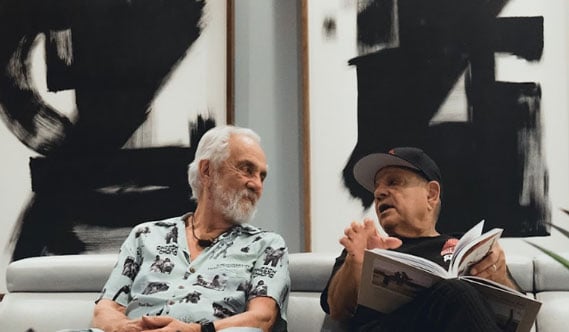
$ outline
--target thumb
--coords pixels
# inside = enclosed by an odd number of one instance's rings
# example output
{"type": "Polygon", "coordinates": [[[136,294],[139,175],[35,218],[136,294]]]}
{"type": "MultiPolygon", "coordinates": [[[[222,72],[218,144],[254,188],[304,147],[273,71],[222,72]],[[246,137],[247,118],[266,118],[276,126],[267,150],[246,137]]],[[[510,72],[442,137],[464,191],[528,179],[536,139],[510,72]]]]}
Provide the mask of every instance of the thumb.
{"type": "Polygon", "coordinates": [[[162,327],[167,325],[173,320],[171,317],[159,316],[142,316],[142,321],[145,327],[156,328],[162,327]]]}
{"type": "Polygon", "coordinates": [[[402,240],[398,238],[394,237],[388,237],[384,238],[384,243],[387,249],[395,249],[401,246],[402,244],[402,240]]]}

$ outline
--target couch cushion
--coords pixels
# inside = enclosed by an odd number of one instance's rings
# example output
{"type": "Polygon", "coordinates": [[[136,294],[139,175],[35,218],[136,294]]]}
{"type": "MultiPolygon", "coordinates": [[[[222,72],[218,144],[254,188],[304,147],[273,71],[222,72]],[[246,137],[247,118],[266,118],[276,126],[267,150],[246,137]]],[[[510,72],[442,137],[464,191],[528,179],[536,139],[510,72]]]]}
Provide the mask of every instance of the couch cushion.
{"type": "Polygon", "coordinates": [[[104,285],[112,269],[116,262],[117,254],[101,254],[99,255],[76,255],[36,257],[28,258],[13,262],[8,267],[6,273],[7,288],[9,292],[100,292],[104,285]]]}
{"type": "MultiPolygon", "coordinates": [[[[535,269],[535,288],[536,292],[547,291],[569,291],[569,270],[558,262],[546,255],[539,255],[534,259],[535,269]]],[[[562,256],[569,259],[569,253],[564,253],[562,256]]]]}
{"type": "Polygon", "coordinates": [[[568,324],[567,320],[569,316],[569,291],[549,291],[547,292],[541,292],[537,294],[536,298],[543,302],[537,317],[537,332],[551,332],[568,331],[568,324]]]}
{"type": "Polygon", "coordinates": [[[321,292],[326,285],[331,273],[335,258],[334,255],[318,253],[293,253],[289,255],[290,264],[289,268],[291,280],[291,291],[308,291],[321,292]]]}
{"type": "Polygon", "coordinates": [[[350,331],[337,322],[333,321],[329,316],[324,313],[320,306],[320,294],[312,292],[291,292],[289,299],[288,311],[287,316],[289,318],[288,325],[288,331],[295,332],[299,332],[303,331],[310,332],[316,331],[325,332],[333,332],[350,331]]]}
{"type": "Polygon", "coordinates": [[[6,332],[11,331],[19,331],[24,332],[31,328],[35,332],[51,332],[68,328],[85,328],[89,326],[92,317],[93,309],[95,305],[94,301],[98,298],[99,293],[80,293],[8,293],[0,304],[0,331],[6,332]]]}

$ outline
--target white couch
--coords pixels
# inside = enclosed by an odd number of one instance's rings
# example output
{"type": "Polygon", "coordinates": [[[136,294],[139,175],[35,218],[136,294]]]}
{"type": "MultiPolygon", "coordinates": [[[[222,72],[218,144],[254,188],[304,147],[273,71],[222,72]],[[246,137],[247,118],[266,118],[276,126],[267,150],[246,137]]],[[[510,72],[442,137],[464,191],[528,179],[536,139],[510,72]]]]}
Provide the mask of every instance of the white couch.
{"type": "MultiPolygon", "coordinates": [[[[89,326],[94,303],[115,262],[116,255],[72,255],[68,256],[49,256],[24,259],[10,264],[6,272],[8,293],[0,304],[0,332],[26,332],[30,328],[37,332],[51,332],[65,328],[83,328],[89,326]]],[[[539,332],[559,332],[568,330],[569,322],[569,271],[563,268],[560,264],[545,256],[531,258],[511,255],[508,259],[510,269],[516,279],[524,290],[533,294],[543,303],[537,319],[535,330],[539,332]]],[[[334,260],[334,255],[312,253],[296,253],[290,255],[290,269],[292,285],[288,311],[290,332],[344,331],[341,327],[324,314],[319,305],[319,296],[329,276],[334,260]]]]}

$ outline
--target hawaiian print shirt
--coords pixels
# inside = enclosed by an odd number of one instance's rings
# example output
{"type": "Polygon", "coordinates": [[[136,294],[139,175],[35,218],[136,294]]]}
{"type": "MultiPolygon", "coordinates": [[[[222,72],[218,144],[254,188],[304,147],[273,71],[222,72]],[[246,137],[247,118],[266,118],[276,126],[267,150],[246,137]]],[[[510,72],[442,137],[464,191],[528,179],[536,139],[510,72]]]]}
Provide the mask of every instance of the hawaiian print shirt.
{"type": "Polygon", "coordinates": [[[255,297],[264,296],[273,298],[279,306],[282,319],[286,320],[286,313],[290,283],[288,268],[288,250],[282,237],[275,233],[265,231],[247,224],[237,225],[221,235],[193,261],[190,260],[190,254],[186,239],[185,224],[187,216],[140,224],[134,228],[120,248],[118,260],[103,290],[101,298],[110,299],[126,307],[126,315],[131,318],[136,318],[146,315],[167,315],[185,322],[193,322],[202,323],[223,318],[244,312],[248,301],[255,297]]]}

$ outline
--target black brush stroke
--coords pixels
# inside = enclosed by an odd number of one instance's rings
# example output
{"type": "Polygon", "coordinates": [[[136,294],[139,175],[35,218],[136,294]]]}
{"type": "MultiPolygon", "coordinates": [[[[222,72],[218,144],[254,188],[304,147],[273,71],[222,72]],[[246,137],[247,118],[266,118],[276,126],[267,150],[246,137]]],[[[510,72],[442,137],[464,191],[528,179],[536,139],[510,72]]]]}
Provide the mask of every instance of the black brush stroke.
{"type": "Polygon", "coordinates": [[[506,52],[534,62],[541,57],[543,46],[543,18],[495,18],[507,1],[440,1],[407,1],[398,3],[400,46],[394,49],[386,49],[350,60],[350,64],[356,66],[358,83],[358,140],[343,171],[344,182],[351,195],[360,199],[365,208],[372,203],[373,197],[356,182],[352,173],[354,163],[368,153],[388,150],[396,146],[417,146],[424,149],[438,162],[443,174],[443,189],[445,193],[439,229],[446,232],[463,231],[481,219],[487,219],[487,227],[504,227],[506,236],[547,235],[549,230],[546,223],[550,216],[547,195],[548,172],[541,151],[541,134],[540,113],[541,91],[537,83],[495,82],[495,52],[506,52]],[[466,95],[468,103],[468,120],[464,123],[446,123],[431,125],[430,120],[436,113],[459,78],[466,71],[466,95]],[[519,203],[527,171],[535,171],[534,177],[541,179],[544,187],[531,189],[527,206],[519,203]],[[538,155],[531,155],[523,148],[531,143],[539,147],[538,155]],[[536,170],[525,169],[525,160],[532,160],[542,168],[536,170]],[[515,36],[513,30],[524,32],[522,36],[515,36]],[[517,135],[522,131],[530,133],[527,137],[517,135]]]}

